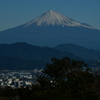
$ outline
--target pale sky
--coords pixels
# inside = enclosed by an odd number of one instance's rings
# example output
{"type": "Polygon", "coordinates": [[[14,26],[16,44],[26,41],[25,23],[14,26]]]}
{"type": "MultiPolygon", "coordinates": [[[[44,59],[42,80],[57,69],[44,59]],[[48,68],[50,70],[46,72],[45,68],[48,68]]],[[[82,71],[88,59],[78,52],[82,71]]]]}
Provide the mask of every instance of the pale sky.
{"type": "Polygon", "coordinates": [[[14,27],[25,23],[32,20],[37,17],[41,14],[49,10],[54,10],[59,12],[64,15],[77,21],[82,23],[86,23],[96,28],[100,29],[100,0],[0,0],[0,31],[5,30],[9,28],[13,28],[14,27]]]}

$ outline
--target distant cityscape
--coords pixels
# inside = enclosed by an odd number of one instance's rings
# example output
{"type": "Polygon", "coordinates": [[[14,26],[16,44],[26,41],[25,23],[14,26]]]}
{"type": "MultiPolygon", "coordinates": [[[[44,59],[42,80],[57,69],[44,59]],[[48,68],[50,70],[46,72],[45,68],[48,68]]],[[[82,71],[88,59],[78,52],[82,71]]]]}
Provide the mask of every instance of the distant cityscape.
{"type": "MultiPolygon", "coordinates": [[[[32,70],[0,70],[0,86],[2,87],[9,86],[13,88],[19,88],[23,86],[23,87],[30,86],[33,84],[33,85],[38,84],[36,75],[39,74],[37,75],[41,74],[43,69],[36,69],[32,70]]],[[[100,75],[100,67],[95,67],[97,68],[91,68],[91,73],[100,75]]]]}
{"type": "Polygon", "coordinates": [[[36,74],[41,74],[42,68],[41,70],[35,69],[33,70],[0,70],[0,86],[2,87],[9,86],[13,88],[19,88],[23,86],[24,87],[29,86],[33,84],[37,84],[38,82],[37,81],[36,74]]]}

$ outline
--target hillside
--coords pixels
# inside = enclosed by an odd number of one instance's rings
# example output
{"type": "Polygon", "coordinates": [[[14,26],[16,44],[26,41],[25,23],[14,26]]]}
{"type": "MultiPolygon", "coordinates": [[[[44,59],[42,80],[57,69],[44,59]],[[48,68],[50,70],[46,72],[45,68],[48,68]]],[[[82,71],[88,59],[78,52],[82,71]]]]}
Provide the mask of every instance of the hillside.
{"type": "Polygon", "coordinates": [[[55,57],[58,58],[69,57],[69,58],[83,61],[87,64],[88,64],[89,67],[96,67],[98,63],[97,56],[98,58],[99,51],[93,50],[78,46],[79,45],[69,44],[63,45],[65,44],[59,45],[53,48],[49,47],[41,47],[33,45],[23,42],[17,42],[19,43],[7,44],[0,44],[0,69],[29,69],[40,68],[38,69],[45,67],[46,63],[50,63],[51,62],[51,58],[55,57]],[[93,53],[94,51],[94,55],[93,53]]]}
{"type": "Polygon", "coordinates": [[[80,58],[74,54],[71,53],[66,51],[67,52],[64,52],[57,50],[53,48],[47,47],[41,47],[28,44],[24,42],[17,42],[19,43],[9,44],[0,44],[0,55],[2,55],[12,57],[17,57],[23,59],[38,61],[46,61],[50,62],[52,57],[62,58],[63,57],[67,56],[73,59],[77,59],[78,60],[82,58],[80,58]]]}
{"type": "Polygon", "coordinates": [[[7,44],[0,44],[0,69],[28,69],[26,70],[31,69],[40,68],[38,69],[45,67],[46,63],[50,63],[51,62],[51,58],[55,57],[58,58],[62,58],[67,56],[68,57],[72,59],[82,60],[82,59],[74,54],[71,53],[66,51],[64,52],[57,50],[53,48],[47,47],[41,47],[28,44],[24,42],[17,42],[19,43],[7,44]]]}
{"type": "Polygon", "coordinates": [[[63,52],[63,51],[67,51],[72,53],[80,57],[81,58],[85,59],[86,60],[90,59],[93,60],[100,60],[100,51],[98,50],[90,49],[80,46],[73,44],[70,43],[66,44],[61,44],[54,47],[54,48],[63,52]]]}
{"type": "Polygon", "coordinates": [[[36,69],[34,68],[40,69],[44,67],[45,67],[45,66],[47,62],[43,61],[35,61],[31,60],[21,59],[16,57],[12,57],[4,56],[0,55],[0,70],[31,70],[36,69]]]}

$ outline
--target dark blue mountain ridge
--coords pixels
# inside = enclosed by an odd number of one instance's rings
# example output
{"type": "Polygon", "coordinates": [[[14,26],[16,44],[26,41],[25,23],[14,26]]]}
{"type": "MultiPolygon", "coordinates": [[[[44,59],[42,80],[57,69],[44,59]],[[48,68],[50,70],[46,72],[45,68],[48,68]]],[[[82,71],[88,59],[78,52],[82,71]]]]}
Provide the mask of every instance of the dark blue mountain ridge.
{"type": "Polygon", "coordinates": [[[37,68],[41,68],[45,67],[46,63],[50,63],[51,59],[51,58],[55,57],[58,58],[69,57],[71,59],[79,60],[85,62],[90,67],[94,67],[98,66],[98,61],[100,61],[96,58],[98,58],[98,54],[100,54],[100,52],[92,49],[92,51],[91,53],[91,49],[86,49],[88,48],[81,47],[77,45],[72,44],[68,44],[69,48],[70,52],[66,50],[67,45],[66,43],[66,45],[62,45],[65,49],[65,50],[62,50],[61,44],[59,47],[60,47],[58,51],[57,45],[55,48],[47,47],[41,47],[34,45],[29,44],[24,42],[17,42],[19,43],[7,44],[0,44],[0,66],[1,70],[3,68],[12,69],[16,68],[21,69],[33,69],[37,67],[37,68]],[[85,55],[85,57],[82,55],[83,54],[85,55]],[[83,52],[82,50],[83,48],[83,52]],[[81,51],[82,53],[80,53],[81,51]],[[94,55],[93,53],[94,51],[94,55]],[[70,50],[71,49],[73,50],[70,50]]]}
{"type": "Polygon", "coordinates": [[[15,57],[28,60],[40,61],[44,61],[49,62],[52,60],[50,59],[54,57],[61,58],[66,57],[66,56],[72,59],[82,60],[83,59],[79,57],[74,54],[71,53],[67,51],[63,52],[50,47],[41,47],[25,43],[26,42],[17,42],[19,43],[7,44],[0,44],[0,55],[12,57],[15,57]]]}
{"type": "Polygon", "coordinates": [[[63,52],[64,51],[69,51],[71,53],[75,54],[80,57],[86,60],[90,59],[99,61],[100,59],[100,51],[99,50],[89,49],[85,47],[80,46],[73,44],[70,43],[66,44],[60,44],[54,47],[54,48],[63,52]]]}

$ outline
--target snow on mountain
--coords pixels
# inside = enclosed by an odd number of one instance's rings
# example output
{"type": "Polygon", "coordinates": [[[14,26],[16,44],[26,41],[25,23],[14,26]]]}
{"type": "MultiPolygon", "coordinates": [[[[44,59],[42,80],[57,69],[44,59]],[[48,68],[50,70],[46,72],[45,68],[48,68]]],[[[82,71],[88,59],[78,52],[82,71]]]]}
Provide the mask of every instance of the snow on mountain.
{"type": "Polygon", "coordinates": [[[76,26],[77,28],[77,26],[90,28],[93,29],[94,29],[94,28],[88,25],[80,23],[76,21],[74,21],[74,20],[67,17],[63,15],[58,12],[51,10],[49,11],[48,11],[42,14],[35,19],[25,24],[25,28],[26,27],[30,25],[35,23],[37,26],[42,26],[43,25],[47,26],[51,25],[55,26],[53,25],[60,25],[64,27],[65,26],[76,26]]]}
{"type": "Polygon", "coordinates": [[[89,48],[100,49],[100,30],[96,29],[85,23],[80,23],[63,15],[58,12],[50,10],[41,15],[35,19],[25,24],[20,25],[16,27],[3,31],[0,32],[0,43],[9,43],[22,42],[26,42],[30,44],[41,46],[49,46],[51,47],[59,44],[63,44],[70,43],[75,44],[89,48]]]}

